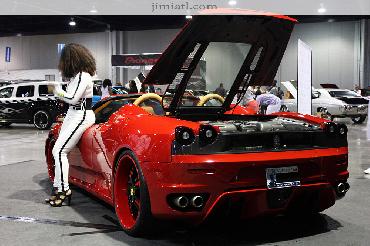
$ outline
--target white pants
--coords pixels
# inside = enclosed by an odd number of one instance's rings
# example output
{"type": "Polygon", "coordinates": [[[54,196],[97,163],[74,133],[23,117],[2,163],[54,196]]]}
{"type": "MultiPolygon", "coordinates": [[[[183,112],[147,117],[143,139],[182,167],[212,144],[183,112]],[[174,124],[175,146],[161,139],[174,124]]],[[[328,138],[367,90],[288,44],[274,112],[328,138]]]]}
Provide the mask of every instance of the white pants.
{"type": "Polygon", "coordinates": [[[59,136],[55,144],[52,152],[55,162],[55,173],[54,182],[53,186],[58,189],[58,192],[65,191],[69,189],[69,184],[68,180],[69,174],[69,165],[67,157],[67,154],[76,146],[85,130],[87,129],[95,123],[95,113],[91,110],[77,110],[69,108],[60,130],[59,136]]]}

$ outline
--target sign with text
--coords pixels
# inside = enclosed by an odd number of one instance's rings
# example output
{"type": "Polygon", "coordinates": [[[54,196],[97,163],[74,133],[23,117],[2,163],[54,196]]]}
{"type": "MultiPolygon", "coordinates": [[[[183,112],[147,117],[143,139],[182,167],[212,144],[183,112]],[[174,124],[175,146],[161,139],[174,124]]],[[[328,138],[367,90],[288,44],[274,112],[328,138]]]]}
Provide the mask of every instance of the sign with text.
{"type": "Polygon", "coordinates": [[[154,65],[157,61],[161,55],[160,53],[155,53],[151,54],[130,54],[112,55],[112,66],[121,66],[125,67],[138,66],[143,66],[154,65]]]}
{"type": "Polygon", "coordinates": [[[5,58],[5,62],[10,62],[11,58],[11,47],[6,47],[5,58]]]}
{"type": "Polygon", "coordinates": [[[298,42],[298,86],[297,105],[298,113],[305,114],[312,114],[312,49],[305,43],[299,39],[298,42]]]}

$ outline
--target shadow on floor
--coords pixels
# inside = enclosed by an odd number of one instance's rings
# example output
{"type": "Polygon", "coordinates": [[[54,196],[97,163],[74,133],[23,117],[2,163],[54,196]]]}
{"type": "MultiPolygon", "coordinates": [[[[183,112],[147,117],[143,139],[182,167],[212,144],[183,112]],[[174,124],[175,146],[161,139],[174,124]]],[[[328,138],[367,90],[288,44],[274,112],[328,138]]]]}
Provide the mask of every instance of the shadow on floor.
{"type": "MultiPolygon", "coordinates": [[[[53,224],[74,227],[94,228],[96,231],[90,231],[79,233],[71,233],[66,236],[77,236],[101,233],[105,234],[115,240],[134,245],[139,243],[150,244],[162,244],[209,245],[235,245],[239,244],[256,245],[266,243],[276,243],[288,240],[292,240],[324,233],[337,229],[342,226],[339,222],[328,216],[323,214],[319,214],[308,217],[286,217],[282,216],[271,218],[265,218],[243,221],[234,221],[214,218],[199,227],[191,228],[175,224],[163,223],[163,227],[157,232],[149,237],[144,239],[138,238],[133,238],[124,233],[120,228],[113,208],[84,191],[74,186],[73,189],[72,209],[81,216],[85,218],[86,222],[69,221],[59,220],[35,219],[34,223],[53,224]]],[[[43,203],[45,197],[49,195],[51,184],[47,177],[47,173],[41,173],[32,177],[32,181],[38,184],[42,188],[38,190],[21,190],[12,194],[9,198],[14,199],[27,200],[36,203],[43,203]]],[[[10,217],[5,220],[23,220],[16,217],[10,217]]]]}

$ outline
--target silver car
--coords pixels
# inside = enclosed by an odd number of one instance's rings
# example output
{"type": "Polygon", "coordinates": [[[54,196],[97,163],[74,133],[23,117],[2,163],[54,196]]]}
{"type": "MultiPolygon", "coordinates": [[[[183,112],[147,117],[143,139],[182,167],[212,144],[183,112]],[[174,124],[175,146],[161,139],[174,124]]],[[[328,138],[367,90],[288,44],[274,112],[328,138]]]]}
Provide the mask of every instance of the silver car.
{"type": "MultiPolygon", "coordinates": [[[[347,117],[352,119],[355,124],[360,124],[364,122],[367,116],[369,100],[354,92],[346,89],[312,89],[312,112],[318,112],[325,107],[327,109],[327,113],[331,115],[331,119],[338,118],[343,118],[347,117]]],[[[297,111],[297,91],[290,81],[281,82],[283,91],[285,91],[285,95],[282,101],[282,105],[285,105],[289,111],[297,111]]]]}

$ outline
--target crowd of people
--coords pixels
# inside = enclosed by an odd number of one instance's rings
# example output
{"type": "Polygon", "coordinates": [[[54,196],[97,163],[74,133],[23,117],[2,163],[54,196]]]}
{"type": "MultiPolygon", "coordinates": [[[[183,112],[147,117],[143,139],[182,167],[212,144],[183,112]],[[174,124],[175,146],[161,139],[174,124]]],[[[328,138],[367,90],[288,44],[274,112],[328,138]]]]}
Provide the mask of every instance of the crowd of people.
{"type": "MultiPolygon", "coordinates": [[[[248,88],[244,95],[238,92],[232,103],[234,104],[238,103],[241,105],[245,106],[251,103],[256,103],[260,111],[260,113],[269,114],[280,111],[281,107],[281,101],[284,95],[283,90],[277,86],[277,82],[276,79],[271,87],[266,88],[266,91],[262,90],[260,86],[253,86],[248,88]]],[[[216,89],[214,93],[219,95],[223,97],[227,97],[227,92],[222,82],[216,89]]]]}

